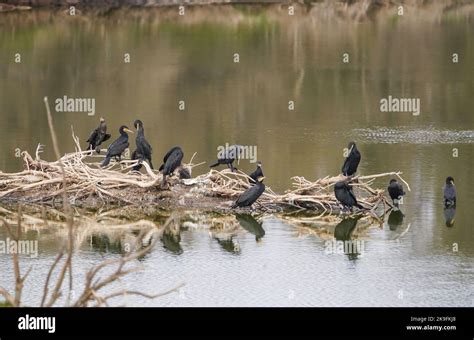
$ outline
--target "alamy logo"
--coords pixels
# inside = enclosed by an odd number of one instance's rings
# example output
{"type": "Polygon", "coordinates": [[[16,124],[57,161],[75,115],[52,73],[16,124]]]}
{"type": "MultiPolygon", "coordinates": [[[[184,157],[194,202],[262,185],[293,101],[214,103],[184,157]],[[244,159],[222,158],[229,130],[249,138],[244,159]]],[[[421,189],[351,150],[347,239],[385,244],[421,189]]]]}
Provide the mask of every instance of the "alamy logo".
{"type": "Polygon", "coordinates": [[[411,113],[415,116],[418,116],[420,113],[420,98],[395,98],[390,95],[389,94],[388,98],[382,98],[380,101],[380,112],[406,112],[411,113]]]}
{"type": "Polygon", "coordinates": [[[257,163],[257,145],[230,145],[227,143],[224,145],[217,147],[217,159],[232,159],[236,160],[247,159],[252,163],[257,163]]]}
{"type": "Polygon", "coordinates": [[[365,251],[365,247],[364,240],[348,240],[344,241],[340,240],[329,240],[325,242],[325,253],[328,254],[358,254],[363,255],[365,251]]]}
{"type": "Polygon", "coordinates": [[[68,98],[66,95],[61,98],[57,98],[55,101],[55,108],[56,112],[86,112],[90,117],[95,115],[95,98],[68,98]]]}
{"type": "Polygon", "coordinates": [[[50,334],[55,332],[55,317],[39,317],[29,316],[29,314],[25,314],[27,315],[18,319],[18,330],[47,330],[50,334]]]}
{"type": "Polygon", "coordinates": [[[4,239],[6,240],[0,240],[0,254],[6,254],[4,255],[15,254],[30,255],[31,258],[35,258],[38,257],[38,240],[21,240],[17,241],[9,238],[4,239]]]}

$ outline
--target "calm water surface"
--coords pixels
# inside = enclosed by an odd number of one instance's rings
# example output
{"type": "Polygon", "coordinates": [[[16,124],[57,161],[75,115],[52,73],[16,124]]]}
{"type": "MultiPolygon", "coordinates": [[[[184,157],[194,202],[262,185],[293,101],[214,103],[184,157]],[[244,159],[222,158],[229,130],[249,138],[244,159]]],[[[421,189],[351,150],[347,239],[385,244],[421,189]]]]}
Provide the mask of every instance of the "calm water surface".
{"type": "MultiPolygon", "coordinates": [[[[168,20],[164,13],[137,13],[97,18],[81,17],[74,20],[49,12],[0,16],[0,169],[5,172],[21,170],[21,160],[15,157],[16,148],[33,152],[39,142],[45,145],[44,159],[54,158],[42,101],[44,96],[54,99],[61,96],[96,98],[96,117],[82,113],[54,113],[54,119],[63,152],[72,150],[71,125],[84,142],[100,116],[105,117],[114,136],[118,127],[142,118],[157,160],[173,145],[182,145],[186,160],[198,151],[195,162],[214,160],[218,144],[235,143],[258,146],[258,158],[263,162],[267,184],[280,193],[291,185],[291,176],[298,175],[311,179],[337,174],[342,163],[342,149],[351,138],[357,141],[363,156],[358,172],[368,174],[399,170],[412,187],[402,206],[403,219],[361,229],[358,225],[353,237],[364,241],[363,255],[327,254],[325,242],[332,239],[335,226],[327,227],[328,233],[320,233],[322,226],[303,227],[269,215],[262,219],[263,237],[244,229],[237,230],[231,240],[214,235],[205,230],[182,227],[179,240],[163,238],[141,262],[145,270],[123,280],[123,286],[155,293],[185,282],[180,292],[152,301],[130,296],[117,304],[167,306],[474,306],[474,254],[472,170],[474,163],[474,76],[473,22],[456,16],[425,22],[408,18],[355,23],[309,15],[292,20],[267,11],[252,13],[237,8],[219,15],[196,15],[184,20],[168,20]],[[421,98],[421,115],[379,112],[379,100],[387,96],[421,98]],[[454,226],[447,228],[441,202],[444,178],[450,174],[457,181],[458,201],[454,226]],[[350,64],[342,64],[341,55],[350,52],[350,64]],[[452,64],[451,53],[460,53],[460,63],[452,64]],[[22,63],[14,64],[14,53],[21,53],[22,63]],[[123,62],[125,52],[132,56],[129,65],[123,62]],[[178,101],[185,100],[185,111],[178,110],[178,101]],[[295,111],[288,111],[289,100],[295,101],[295,111]],[[234,53],[239,53],[240,63],[233,63],[234,53]],[[454,147],[458,149],[458,158],[452,157],[454,147]]],[[[24,259],[24,267],[34,265],[25,292],[27,303],[37,304],[46,273],[62,240],[52,229],[27,234],[40,242],[38,259],[24,259]]],[[[87,268],[103,259],[120,256],[120,241],[96,232],[85,240],[74,263],[78,286],[87,268]]],[[[12,288],[12,272],[9,256],[0,255],[0,284],[12,288]]],[[[239,167],[250,172],[255,166],[245,161],[239,167]]],[[[194,175],[208,171],[205,165],[195,169],[194,175]]],[[[387,186],[385,178],[375,183],[382,188],[387,186]]],[[[0,229],[1,239],[6,237],[4,229],[0,229]]]]}

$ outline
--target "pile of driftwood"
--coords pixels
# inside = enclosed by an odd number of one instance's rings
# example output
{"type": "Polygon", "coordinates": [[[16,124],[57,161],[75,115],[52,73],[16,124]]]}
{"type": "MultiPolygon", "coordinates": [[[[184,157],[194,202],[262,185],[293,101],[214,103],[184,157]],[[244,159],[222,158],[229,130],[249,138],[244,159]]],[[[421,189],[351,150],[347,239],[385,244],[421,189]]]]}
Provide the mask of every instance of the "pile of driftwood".
{"type": "MultiPolygon", "coordinates": [[[[87,198],[94,197],[94,202],[111,203],[140,204],[147,203],[170,207],[179,206],[221,210],[229,209],[232,202],[244,191],[251,186],[250,178],[243,172],[232,172],[228,169],[220,171],[211,170],[207,173],[191,179],[181,180],[177,175],[170,178],[171,182],[171,190],[161,190],[160,185],[163,176],[149,167],[147,163],[143,163],[144,174],[133,170],[138,161],[124,160],[119,163],[113,163],[105,168],[100,168],[100,161],[93,161],[104,156],[81,150],[78,138],[72,133],[76,146],[76,152],[64,154],[58,161],[48,162],[40,158],[41,146],[38,146],[34,157],[27,152],[22,153],[25,169],[17,173],[0,173],[0,200],[14,202],[54,202],[63,198],[64,190],[69,203],[80,205],[87,198]]],[[[269,186],[253,208],[262,211],[277,211],[282,212],[298,210],[306,210],[315,211],[319,214],[340,214],[340,208],[333,191],[335,182],[348,178],[340,175],[310,181],[302,177],[293,177],[293,187],[282,194],[275,193],[269,186]]],[[[390,208],[391,204],[385,195],[385,189],[373,188],[373,181],[382,177],[398,177],[409,189],[409,185],[402,179],[400,171],[387,173],[354,177],[349,180],[359,201],[365,210],[357,210],[354,214],[375,214],[378,209],[385,211],[390,208]]],[[[194,154],[189,163],[184,165],[190,172],[195,166],[192,162],[194,154]]]]}
{"type": "MultiPolygon", "coordinates": [[[[365,209],[357,211],[353,214],[371,214],[375,216],[376,210],[380,207],[385,211],[393,207],[385,195],[386,189],[372,188],[374,180],[384,177],[397,177],[410,189],[409,185],[401,176],[401,172],[389,172],[385,173],[348,178],[342,175],[318,179],[312,182],[302,177],[293,177],[293,187],[282,194],[278,194],[268,187],[262,197],[257,201],[257,205],[264,210],[306,210],[317,211],[320,215],[339,214],[341,210],[334,194],[334,183],[343,180],[349,180],[360,203],[365,209]]],[[[212,170],[206,174],[198,177],[192,182],[201,184],[201,192],[207,195],[212,195],[224,198],[236,198],[245,190],[252,185],[248,176],[241,172],[233,173],[226,169],[220,172],[212,170]]]]}

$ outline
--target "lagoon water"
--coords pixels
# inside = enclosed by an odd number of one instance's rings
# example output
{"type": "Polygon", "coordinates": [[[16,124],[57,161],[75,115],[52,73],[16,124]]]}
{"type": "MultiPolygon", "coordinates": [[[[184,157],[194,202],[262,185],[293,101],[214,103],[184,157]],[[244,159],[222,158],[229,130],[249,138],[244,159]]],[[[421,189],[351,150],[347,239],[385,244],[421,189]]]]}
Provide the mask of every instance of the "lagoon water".
{"type": "MultiPolygon", "coordinates": [[[[187,160],[197,151],[195,162],[207,161],[194,174],[204,173],[215,158],[218,145],[237,142],[244,145],[256,145],[268,185],[280,193],[289,187],[294,174],[311,179],[338,174],[343,160],[343,149],[349,140],[356,140],[363,156],[358,173],[369,174],[400,170],[411,187],[401,207],[404,217],[394,216],[381,227],[374,225],[353,233],[364,242],[362,254],[328,253],[326,241],[338,233],[349,233],[353,226],[303,226],[285,222],[275,216],[264,216],[261,229],[237,229],[232,238],[220,238],[206,230],[182,227],[179,238],[162,238],[151,253],[139,260],[144,270],[129,276],[117,286],[154,293],[185,283],[179,292],[152,301],[130,296],[115,302],[132,306],[474,306],[474,234],[472,207],[474,200],[472,169],[474,165],[474,68],[473,21],[459,12],[434,20],[386,15],[382,19],[361,21],[343,20],[316,13],[287,18],[276,9],[226,7],[220,11],[199,9],[180,19],[167,10],[140,10],[99,17],[80,16],[74,19],[52,11],[0,15],[0,168],[3,172],[20,170],[23,162],[15,156],[18,150],[34,151],[38,143],[45,144],[43,159],[54,158],[42,98],[95,98],[95,114],[59,112],[53,114],[63,153],[72,150],[71,125],[84,142],[102,115],[114,137],[121,123],[131,126],[136,117],[144,120],[146,135],[154,149],[155,166],[170,147],[181,144],[187,160]],[[447,226],[442,205],[442,186],[447,175],[454,176],[459,196],[453,226],[447,226]],[[380,111],[381,98],[420,98],[420,114],[380,111]],[[342,53],[349,53],[350,63],[342,63],[342,53]],[[452,53],[459,53],[459,63],[452,63],[452,53]],[[15,53],[21,54],[21,63],[15,63],[15,53]],[[185,101],[185,110],[179,110],[179,101],[185,101]],[[289,101],[294,101],[294,110],[289,110],[289,101]],[[128,54],[131,63],[123,62],[128,54]]],[[[39,258],[23,257],[23,268],[33,265],[25,290],[25,304],[38,304],[47,271],[64,239],[52,227],[38,232],[30,231],[27,238],[39,241],[39,258]]],[[[80,248],[74,262],[75,284],[78,288],[87,268],[103,260],[120,256],[120,240],[125,232],[115,238],[101,233],[90,234],[80,248]]],[[[0,285],[13,289],[13,273],[9,255],[0,255],[0,285]]],[[[238,168],[251,172],[256,165],[243,160],[238,168]]],[[[387,187],[388,178],[375,182],[380,187],[387,187]]],[[[0,238],[6,239],[6,232],[0,227],[0,238]]]]}

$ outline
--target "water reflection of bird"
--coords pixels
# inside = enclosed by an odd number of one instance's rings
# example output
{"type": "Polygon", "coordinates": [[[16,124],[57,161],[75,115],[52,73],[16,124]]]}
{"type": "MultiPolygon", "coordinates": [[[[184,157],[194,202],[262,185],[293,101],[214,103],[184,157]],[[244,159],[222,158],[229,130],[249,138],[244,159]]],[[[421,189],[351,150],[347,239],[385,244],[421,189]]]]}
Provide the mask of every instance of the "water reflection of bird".
{"type": "Polygon", "coordinates": [[[257,178],[257,183],[253,186],[252,186],[240,195],[240,196],[232,206],[232,208],[241,207],[246,207],[250,206],[262,195],[265,190],[265,186],[263,183],[263,181],[265,177],[261,176],[257,178]]]}
{"type": "Polygon", "coordinates": [[[404,195],[406,194],[404,190],[403,191],[403,186],[395,179],[391,179],[389,183],[389,185],[387,189],[394,205],[398,208],[399,204],[399,202],[404,195]]]}
{"type": "Polygon", "coordinates": [[[452,207],[447,207],[444,209],[444,213],[445,223],[447,227],[453,227],[455,222],[455,218],[456,208],[455,206],[450,206],[452,207]]]}
{"type": "Polygon", "coordinates": [[[334,236],[337,240],[346,241],[351,239],[351,236],[357,225],[357,223],[358,219],[348,218],[346,218],[341,221],[335,228],[334,232],[334,236]]]}
{"type": "Polygon", "coordinates": [[[262,226],[262,223],[259,223],[252,215],[248,214],[236,214],[236,218],[241,226],[242,228],[255,235],[256,241],[260,241],[260,239],[264,237],[265,233],[265,231],[262,226]]]}
{"type": "Polygon", "coordinates": [[[171,176],[177,168],[181,166],[181,164],[184,154],[182,150],[179,146],[175,146],[167,152],[168,153],[164,156],[163,163],[158,170],[163,173],[162,187],[166,186],[166,176],[171,176]]]}
{"type": "Polygon", "coordinates": [[[102,163],[102,167],[107,166],[110,162],[111,158],[114,157],[119,161],[120,161],[122,153],[127,149],[129,145],[127,132],[132,133],[134,131],[129,130],[127,126],[122,125],[119,129],[120,136],[108,147],[106,157],[102,163]]]}
{"type": "Polygon", "coordinates": [[[183,250],[180,244],[181,238],[179,232],[178,234],[165,230],[162,235],[161,240],[165,249],[166,249],[172,253],[178,255],[183,253],[183,250]]]}
{"type": "Polygon", "coordinates": [[[351,141],[348,145],[349,153],[345,160],[343,165],[342,168],[342,174],[345,176],[351,176],[356,173],[359,163],[361,159],[361,154],[357,148],[355,142],[351,141]]]}
{"type": "Polygon", "coordinates": [[[352,189],[347,182],[343,181],[340,181],[335,184],[334,189],[335,196],[338,201],[343,205],[343,209],[348,208],[349,208],[350,211],[354,205],[355,206],[361,209],[363,209],[363,208],[357,201],[352,189]]]}
{"type": "Polygon", "coordinates": [[[109,134],[107,134],[107,126],[104,118],[101,117],[99,126],[92,132],[87,141],[89,143],[88,148],[88,150],[96,150],[97,153],[100,153],[100,148],[98,147],[102,144],[100,143],[107,141],[112,136],[109,134]]]}
{"type": "Polygon", "coordinates": [[[451,206],[455,207],[456,205],[456,191],[453,177],[449,176],[446,178],[446,182],[445,185],[443,189],[444,197],[444,203],[445,207],[451,207],[451,206]]]}
{"type": "Polygon", "coordinates": [[[152,148],[146,139],[144,135],[144,129],[143,124],[141,120],[135,120],[134,125],[137,131],[136,142],[136,150],[132,154],[132,159],[141,161],[133,169],[138,171],[141,167],[141,163],[146,160],[147,160],[150,165],[151,169],[153,169],[152,159],[151,161],[152,148]]]}
{"type": "Polygon", "coordinates": [[[258,177],[263,177],[264,175],[262,169],[262,164],[259,160],[257,163],[257,167],[255,171],[250,174],[249,177],[251,178],[250,182],[252,183],[256,183],[258,177]]]}
{"type": "Polygon", "coordinates": [[[217,161],[213,164],[209,166],[212,167],[216,167],[223,164],[227,164],[228,166],[231,170],[233,172],[237,169],[232,165],[235,160],[240,158],[240,154],[242,150],[243,149],[241,145],[232,145],[227,148],[224,151],[222,155],[219,155],[217,161]]]}
{"type": "Polygon", "coordinates": [[[216,238],[217,241],[222,248],[228,252],[234,254],[239,254],[240,252],[240,246],[237,244],[239,243],[235,243],[232,238],[226,239],[220,239],[216,238]]]}
{"type": "Polygon", "coordinates": [[[402,211],[398,210],[392,210],[389,215],[387,222],[391,231],[395,231],[398,227],[402,225],[404,217],[404,215],[402,211]]]}

